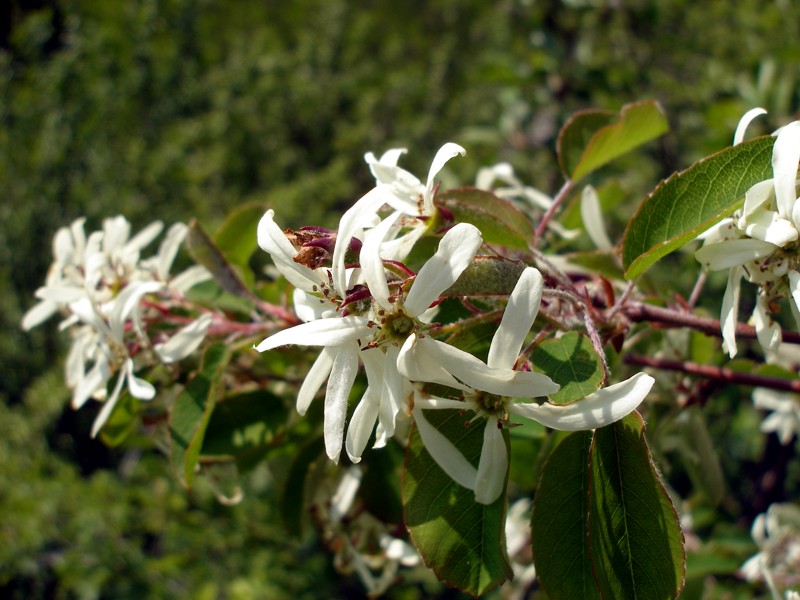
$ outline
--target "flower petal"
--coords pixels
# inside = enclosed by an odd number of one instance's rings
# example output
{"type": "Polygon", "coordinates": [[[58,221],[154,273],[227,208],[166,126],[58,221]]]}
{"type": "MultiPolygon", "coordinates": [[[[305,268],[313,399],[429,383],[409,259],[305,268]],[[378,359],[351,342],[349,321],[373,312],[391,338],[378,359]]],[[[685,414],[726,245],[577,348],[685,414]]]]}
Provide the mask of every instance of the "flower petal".
{"type": "Polygon", "coordinates": [[[327,386],[324,408],[324,423],[323,429],[326,452],[328,456],[333,462],[338,463],[343,442],[345,422],[349,395],[358,370],[358,350],[356,344],[348,344],[341,347],[335,356],[327,386]]]}
{"type": "Polygon", "coordinates": [[[466,155],[466,150],[458,144],[449,142],[443,145],[437,152],[432,162],[428,175],[424,196],[423,214],[430,216],[434,214],[433,196],[433,190],[436,176],[442,169],[447,162],[456,156],[460,155],[462,156],[466,155]]]}
{"type": "Polygon", "coordinates": [[[152,384],[145,380],[136,376],[134,372],[134,364],[132,359],[128,358],[125,362],[124,371],[128,384],[128,388],[132,396],[138,399],[145,400],[150,400],[156,395],[156,389],[152,384]]]}
{"type": "Polygon", "coordinates": [[[537,421],[548,427],[559,430],[572,431],[595,429],[612,423],[624,417],[638,407],[652,387],[654,379],[645,373],[638,373],[626,381],[601,389],[583,399],[563,405],[524,403],[509,403],[506,409],[511,413],[537,421]]]}
{"type": "Polygon", "coordinates": [[[776,351],[782,340],[781,328],[779,324],[774,322],[770,316],[766,298],[763,293],[758,293],[752,318],[758,340],[763,349],[770,352],[776,351]]]}
{"type": "Polygon", "coordinates": [[[728,240],[714,244],[706,244],[695,252],[695,258],[705,267],[711,270],[720,270],[743,265],[750,261],[767,257],[778,249],[775,245],[759,240],[747,238],[728,240]]]}
{"type": "Polygon", "coordinates": [[[800,155],[800,121],[795,121],[781,128],[778,133],[773,149],[772,163],[774,175],[774,182],[778,213],[784,219],[792,219],[792,209],[797,199],[796,186],[796,180],[800,155]]]}
{"type": "Polygon", "coordinates": [[[541,274],[536,268],[527,267],[522,273],[510,296],[500,324],[492,340],[486,364],[491,368],[513,369],[525,339],[538,313],[543,289],[543,279],[541,274]]]}
{"type": "Polygon", "coordinates": [[[321,352],[308,372],[298,393],[296,405],[296,409],[299,415],[305,415],[312,401],[330,374],[338,348],[335,346],[327,346],[322,348],[321,352]]]}
{"type": "Polygon", "coordinates": [[[91,432],[91,437],[94,438],[109,418],[120,396],[122,390],[122,386],[126,378],[125,372],[120,372],[113,391],[111,395],[103,404],[102,408],[94,420],[91,432]]]}
{"type": "Polygon", "coordinates": [[[437,299],[439,295],[452,285],[471,262],[478,250],[482,242],[481,232],[474,226],[467,223],[459,223],[449,230],[440,241],[437,251],[421,268],[416,277],[405,301],[405,309],[411,316],[419,316],[437,299]]]}
{"type": "Polygon", "coordinates": [[[394,213],[366,233],[359,257],[361,269],[368,288],[372,296],[383,308],[390,309],[391,305],[389,298],[389,288],[381,254],[381,247],[389,231],[394,225],[400,215],[399,211],[394,213]]]}
{"type": "Polygon", "coordinates": [[[188,227],[182,223],[175,223],[170,228],[160,246],[157,258],[157,275],[159,279],[163,281],[167,279],[170,270],[180,246],[188,232],[188,227]]]}
{"type": "Polygon", "coordinates": [[[775,211],[759,209],[754,211],[745,219],[740,220],[739,227],[745,231],[746,235],[752,238],[771,243],[779,247],[783,247],[792,242],[798,240],[798,231],[793,222],[782,218],[775,211]]]}
{"type": "Polygon", "coordinates": [[[725,346],[729,354],[730,358],[734,358],[737,353],[736,336],[736,329],[738,318],[739,300],[740,294],[741,280],[743,273],[742,267],[734,267],[729,270],[727,284],[723,298],[720,318],[722,335],[725,346]]]}
{"type": "Polygon", "coordinates": [[[733,142],[733,146],[742,142],[744,138],[745,132],[749,124],[757,117],[768,112],[764,109],[759,107],[751,109],[744,114],[740,120],[735,131],[733,142]]]}
{"type": "Polygon", "coordinates": [[[323,277],[305,265],[295,262],[294,259],[297,254],[296,250],[279,226],[273,221],[274,210],[268,209],[259,221],[257,229],[257,240],[261,249],[270,254],[277,269],[293,286],[308,292],[312,292],[314,287],[324,282],[323,277]]]}
{"type": "Polygon", "coordinates": [[[452,443],[441,432],[428,422],[424,415],[424,411],[417,409],[414,413],[415,422],[424,446],[430,455],[443,471],[458,484],[470,490],[474,490],[477,478],[477,470],[452,443]]]}
{"type": "Polygon", "coordinates": [[[414,334],[407,338],[402,347],[398,356],[397,364],[399,372],[411,381],[436,383],[468,392],[469,388],[458,381],[440,365],[434,354],[427,352],[430,345],[436,343],[432,339],[425,337],[421,338],[414,334]]]}
{"type": "Polygon", "coordinates": [[[380,404],[380,398],[368,387],[359,403],[355,409],[348,426],[345,443],[345,448],[349,458],[354,463],[358,463],[373,431],[377,420],[380,404]]]}
{"type": "Polygon", "coordinates": [[[581,197],[580,210],[583,223],[587,233],[594,244],[600,251],[610,251],[614,248],[606,230],[597,192],[593,186],[588,185],[584,187],[581,197]]]}
{"type": "Polygon", "coordinates": [[[321,346],[336,346],[356,340],[367,332],[368,318],[359,316],[345,316],[320,319],[289,328],[276,333],[262,341],[255,349],[260,352],[286,345],[321,346]]]}
{"type": "Polygon", "coordinates": [[[198,348],[205,338],[207,332],[213,320],[213,315],[210,313],[205,313],[197,319],[181,329],[170,338],[167,342],[155,345],[154,349],[163,363],[169,364],[178,361],[188,356],[198,348]]]}
{"type": "Polygon", "coordinates": [[[484,431],[484,436],[475,486],[475,498],[476,502],[487,505],[493,503],[502,493],[505,482],[508,465],[508,450],[501,430],[496,421],[488,418],[484,431]]]}

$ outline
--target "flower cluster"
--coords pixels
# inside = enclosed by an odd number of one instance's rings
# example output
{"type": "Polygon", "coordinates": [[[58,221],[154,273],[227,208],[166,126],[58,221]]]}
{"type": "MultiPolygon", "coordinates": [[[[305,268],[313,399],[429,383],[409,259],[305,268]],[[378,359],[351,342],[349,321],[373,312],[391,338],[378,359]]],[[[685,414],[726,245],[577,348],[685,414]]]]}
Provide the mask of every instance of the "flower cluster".
{"type": "Polygon", "coordinates": [[[122,216],[104,220],[102,230],[85,235],[83,218],[76,220],[68,227],[61,228],[54,237],[53,250],[54,259],[44,285],[35,292],[40,301],[23,316],[22,327],[27,330],[40,324],[55,314],[65,316],[59,328],[72,332],[72,345],[65,364],[65,379],[72,392],[72,406],[78,409],[90,398],[105,402],[92,427],[93,437],[103,427],[125,389],[138,400],[151,400],[157,392],[152,384],[135,374],[142,366],[156,362],[173,363],[191,354],[202,342],[212,322],[213,316],[208,312],[196,319],[172,314],[171,322],[163,317],[171,307],[179,306],[187,290],[210,276],[203,267],[193,267],[172,278],[169,272],[180,245],[187,234],[187,225],[175,224],[169,229],[156,255],[145,259],[140,258],[141,251],[159,235],[163,227],[161,222],[153,223],[131,238],[131,224],[122,216]],[[148,332],[147,311],[156,311],[165,328],[156,332],[148,332]],[[117,378],[109,394],[108,383],[116,373],[117,378]]]}
{"type": "Polygon", "coordinates": [[[324,439],[328,457],[338,462],[343,446],[351,462],[358,462],[374,430],[376,447],[384,446],[403,420],[413,418],[430,455],[453,480],[473,491],[477,502],[490,504],[501,495],[509,460],[502,432],[514,417],[527,418],[561,430],[591,429],[612,423],[634,410],[653,386],[653,379],[644,373],[601,390],[581,400],[563,405],[535,401],[560,390],[548,375],[534,372],[521,351],[540,308],[545,278],[535,266],[520,269],[491,344],[486,362],[440,339],[435,317],[436,305],[473,262],[483,246],[482,232],[472,224],[460,223],[437,230],[447,220],[437,213],[435,177],[447,161],[465,150],[453,143],[443,146],[434,159],[425,185],[396,164],[403,150],[390,150],[378,159],[370,153],[365,157],[376,179],[376,186],[343,215],[335,232],[313,227],[284,232],[275,224],[273,210],[264,215],[258,227],[259,246],[271,255],[277,268],[295,287],[294,304],[303,323],[272,335],[256,346],[260,352],[292,344],[323,348],[298,391],[297,410],[302,415],[327,379],[324,404],[324,439]],[[427,421],[426,410],[453,409],[465,414],[465,423],[480,420],[485,424],[483,449],[477,469],[465,458],[450,440],[427,421]],[[364,368],[368,385],[347,424],[348,399],[361,362],[364,368]],[[425,254],[421,238],[441,234],[435,252],[425,254]],[[432,383],[453,392],[443,398],[428,391],[432,383]]]}
{"type": "MultiPolygon", "coordinates": [[[[721,319],[723,338],[731,358],[737,354],[735,334],[739,302],[741,279],[745,278],[759,287],[752,319],[761,345],[768,352],[774,352],[781,341],[780,327],[771,319],[769,306],[775,300],[788,294],[792,297],[791,307],[796,317],[800,317],[800,268],[797,251],[800,238],[800,204],[797,192],[797,174],[800,157],[800,121],[795,121],[777,130],[772,157],[773,177],[755,184],[746,193],[743,207],[732,216],[723,220],[703,236],[704,244],[695,254],[698,261],[710,270],[728,270],[728,281],[722,304],[721,319]]],[[[734,145],[742,141],[746,127],[753,118],[766,112],[762,109],[752,109],[743,117],[734,137],[734,145]]]]}
{"type": "Polygon", "coordinates": [[[752,525],[751,535],[760,550],[740,567],[740,574],[749,581],[764,581],[769,588],[773,598],[782,598],[780,591],[788,589],[800,585],[800,509],[792,504],[772,504],[766,513],[758,515],[752,525]]]}

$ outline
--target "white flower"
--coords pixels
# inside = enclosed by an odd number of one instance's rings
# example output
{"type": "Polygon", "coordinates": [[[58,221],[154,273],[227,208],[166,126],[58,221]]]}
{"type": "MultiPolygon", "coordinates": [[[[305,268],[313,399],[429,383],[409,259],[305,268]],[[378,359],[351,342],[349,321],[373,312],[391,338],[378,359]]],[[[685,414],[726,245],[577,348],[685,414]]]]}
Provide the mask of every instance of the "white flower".
{"type": "MultiPolygon", "coordinates": [[[[797,174],[800,157],[800,120],[778,130],[773,149],[773,178],[755,184],[746,193],[742,210],[731,219],[724,220],[703,237],[704,245],[694,254],[698,261],[710,270],[730,269],[720,318],[724,342],[732,359],[736,354],[735,330],[739,300],[739,290],[742,277],[762,287],[753,317],[759,341],[767,352],[774,352],[780,341],[780,330],[768,317],[766,307],[767,299],[763,294],[777,287],[776,293],[782,294],[788,277],[788,286],[796,309],[800,294],[800,276],[789,266],[794,260],[795,251],[788,248],[800,238],[800,204],[797,200],[797,174]]],[[[734,144],[741,142],[746,127],[753,118],[764,113],[763,109],[753,109],[742,118],[734,138],[734,144]]]]}
{"type": "Polygon", "coordinates": [[[784,392],[763,388],[755,388],[752,396],[755,407],[759,409],[773,411],[762,422],[760,428],[763,433],[776,433],[781,443],[787,445],[800,430],[800,400],[796,394],[788,392],[784,392]]]}
{"type": "Polygon", "coordinates": [[[781,589],[800,584],[800,509],[792,504],[771,504],[766,513],[758,515],[752,525],[751,534],[760,551],[746,561],[739,569],[740,574],[748,581],[766,581],[773,598],[781,599],[781,589]]]}
{"type": "Polygon", "coordinates": [[[494,502],[501,494],[508,463],[507,451],[500,426],[506,423],[512,415],[532,419],[552,428],[566,430],[591,429],[609,424],[625,416],[637,407],[651,388],[654,379],[644,374],[639,374],[626,381],[598,391],[582,400],[563,405],[516,402],[513,398],[537,398],[558,392],[560,386],[543,374],[514,369],[520,350],[538,312],[543,285],[542,276],[536,268],[527,267],[511,295],[500,325],[492,340],[486,364],[465,352],[431,338],[414,335],[408,339],[401,350],[398,365],[401,373],[413,381],[442,384],[464,392],[463,400],[446,399],[417,393],[415,400],[414,418],[425,446],[438,465],[457,483],[474,491],[476,502],[487,504],[494,502]],[[473,467],[451,442],[426,420],[424,411],[430,409],[472,410],[478,418],[485,418],[484,439],[478,468],[473,467]]]}
{"type": "Polygon", "coordinates": [[[392,149],[384,153],[378,160],[372,152],[365,154],[365,159],[378,184],[388,186],[391,191],[391,199],[387,201],[394,209],[408,215],[416,215],[428,217],[435,215],[435,208],[433,202],[433,195],[435,183],[435,178],[449,160],[458,155],[464,156],[467,152],[464,148],[457,144],[449,142],[443,145],[437,152],[432,162],[425,185],[424,186],[416,176],[396,165],[400,156],[405,153],[407,149],[392,149]]]}
{"type": "Polygon", "coordinates": [[[397,217],[393,216],[365,232],[381,205],[384,189],[361,200],[342,218],[332,258],[332,271],[328,277],[303,266],[295,267],[296,250],[289,244],[283,244],[269,212],[262,220],[260,242],[263,249],[269,247],[281,271],[290,274],[298,287],[317,292],[325,285],[325,299],[335,305],[331,311],[313,312],[306,298],[301,303],[301,314],[312,320],[277,333],[262,341],[256,348],[260,352],[291,344],[322,347],[322,351],[309,372],[298,394],[297,411],[303,415],[317,392],[327,379],[323,429],[327,455],[338,462],[343,442],[348,397],[356,376],[360,359],[365,365],[369,385],[355,410],[344,443],[350,460],[358,462],[378,419],[380,425],[375,445],[381,447],[394,432],[397,418],[402,409],[406,383],[398,372],[396,364],[399,347],[408,335],[422,324],[418,319],[446,288],[451,286],[472,259],[481,243],[480,233],[473,225],[463,224],[455,226],[443,236],[437,251],[415,277],[408,293],[391,293],[381,254],[381,245],[397,217]],[[340,283],[345,277],[344,252],[352,237],[365,237],[359,259],[367,294],[352,302],[352,297],[360,294],[351,278],[349,283],[340,283]],[[328,278],[333,284],[314,283],[328,278]],[[348,288],[353,292],[350,297],[341,292],[348,288]]]}

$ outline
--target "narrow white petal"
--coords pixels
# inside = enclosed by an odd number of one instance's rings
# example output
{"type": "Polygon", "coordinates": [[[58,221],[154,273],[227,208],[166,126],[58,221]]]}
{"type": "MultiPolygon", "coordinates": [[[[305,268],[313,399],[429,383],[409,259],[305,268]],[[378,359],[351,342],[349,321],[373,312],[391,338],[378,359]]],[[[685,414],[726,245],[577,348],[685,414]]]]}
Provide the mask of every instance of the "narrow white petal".
{"type": "Polygon", "coordinates": [[[190,289],[196,285],[205,281],[212,279],[212,275],[206,268],[201,265],[194,265],[181,272],[172,279],[169,286],[173,289],[184,294],[190,289]]]}
{"type": "Polygon", "coordinates": [[[796,187],[796,180],[800,155],[800,121],[795,121],[781,128],[774,145],[772,160],[777,207],[779,215],[786,219],[791,219],[792,209],[797,198],[796,187]]]}
{"type": "Polygon", "coordinates": [[[436,410],[441,409],[453,409],[462,411],[468,408],[468,406],[464,400],[460,400],[434,397],[428,397],[418,394],[415,399],[414,404],[416,409],[417,408],[425,410],[432,409],[436,410]]]}
{"type": "Polygon", "coordinates": [[[419,338],[415,333],[406,339],[399,353],[397,362],[398,370],[403,376],[412,381],[436,383],[466,391],[470,389],[457,380],[439,364],[436,354],[427,351],[437,342],[428,337],[419,338]]]}
{"type": "Polygon", "coordinates": [[[160,246],[158,256],[157,276],[161,280],[166,280],[169,274],[172,264],[181,244],[188,233],[188,227],[182,223],[175,223],[170,228],[160,246]]]}
{"type": "Polygon", "coordinates": [[[342,296],[346,291],[346,271],[345,258],[347,250],[353,237],[361,239],[364,228],[376,226],[378,219],[377,212],[387,201],[388,190],[387,186],[379,185],[371,190],[357,201],[353,206],[344,213],[340,220],[332,258],[332,275],[336,291],[342,296]]]}
{"type": "Polygon", "coordinates": [[[87,292],[85,288],[68,285],[60,285],[59,284],[42,287],[36,290],[35,295],[38,299],[49,301],[61,306],[80,300],[87,297],[87,292]]]}
{"type": "Polygon", "coordinates": [[[329,515],[329,523],[338,523],[342,518],[351,508],[362,479],[362,472],[360,468],[352,466],[344,474],[337,487],[336,491],[331,499],[331,505],[329,515]]]}
{"type": "Polygon", "coordinates": [[[544,374],[508,369],[492,369],[472,355],[442,342],[425,338],[423,348],[433,360],[458,380],[471,388],[502,396],[531,398],[556,393],[561,387],[544,374]]]}
{"type": "Polygon", "coordinates": [[[484,436],[475,486],[475,498],[476,502],[487,505],[493,503],[501,494],[504,486],[508,462],[508,453],[501,429],[498,428],[496,421],[488,419],[484,431],[484,436]]]}
{"type": "Polygon", "coordinates": [[[271,208],[262,216],[257,228],[257,237],[259,246],[271,256],[278,270],[293,286],[310,292],[316,286],[323,282],[323,277],[305,265],[295,262],[294,258],[298,253],[279,226],[274,221],[274,212],[271,208]]]}
{"type": "Polygon", "coordinates": [[[163,288],[163,283],[154,281],[147,282],[134,282],[125,287],[115,299],[112,312],[109,318],[109,324],[112,334],[117,341],[122,340],[124,325],[126,321],[137,308],[142,297],[148,294],[157,292],[163,288]]]}
{"type": "Polygon", "coordinates": [[[470,490],[474,490],[477,478],[477,470],[450,441],[441,432],[428,422],[424,415],[424,411],[416,409],[414,413],[415,422],[425,448],[442,470],[458,484],[470,490]]]}
{"type": "Polygon", "coordinates": [[[347,431],[345,443],[345,449],[351,461],[355,463],[359,463],[364,450],[375,427],[381,399],[368,387],[356,408],[350,420],[347,431]]]}
{"type": "Polygon", "coordinates": [[[134,372],[134,364],[132,359],[128,358],[125,362],[124,371],[128,384],[128,388],[132,396],[138,399],[145,400],[150,400],[155,396],[156,390],[154,386],[145,380],[136,376],[134,372]]]}
{"type": "Polygon", "coordinates": [[[349,395],[358,370],[358,350],[356,344],[348,344],[341,347],[336,354],[332,367],[327,387],[324,408],[324,437],[326,452],[329,458],[336,463],[338,462],[343,442],[345,424],[349,395]]]}
{"type": "Polygon", "coordinates": [[[599,250],[605,251],[609,251],[613,249],[613,245],[607,233],[600,205],[598,194],[593,186],[588,185],[584,187],[581,198],[580,209],[584,226],[591,240],[599,250]]]}
{"type": "MultiPolygon", "coordinates": [[[[124,246],[124,252],[130,254],[137,253],[152,242],[161,232],[164,224],[160,221],[155,221],[146,227],[127,242],[124,246]]],[[[130,225],[125,228],[121,229],[129,232],[130,225]]],[[[126,232],[125,239],[129,235],[126,232]]]]}
{"type": "Polygon", "coordinates": [[[773,198],[774,183],[773,179],[768,179],[757,183],[747,190],[745,194],[745,201],[742,210],[742,215],[741,219],[746,221],[750,214],[763,207],[767,209],[767,204],[773,198]]]}
{"type": "Polygon", "coordinates": [[[327,301],[321,302],[321,298],[316,295],[310,294],[300,288],[294,288],[292,295],[294,312],[301,321],[305,322],[309,322],[323,318],[331,315],[325,315],[325,313],[331,311],[332,307],[327,301]]]}
{"type": "Polygon", "coordinates": [[[119,375],[113,391],[111,395],[104,403],[93,424],[91,432],[91,437],[94,438],[109,418],[120,396],[122,389],[122,385],[126,378],[125,371],[119,373],[119,375]]]}
{"type": "Polygon", "coordinates": [[[179,361],[188,356],[197,349],[205,338],[207,332],[213,320],[213,315],[207,312],[177,332],[166,342],[154,346],[154,350],[158,355],[162,362],[168,364],[179,361]]]}
{"type": "Polygon", "coordinates": [[[466,223],[459,223],[447,232],[440,241],[437,251],[423,266],[418,273],[413,283],[405,302],[405,309],[411,316],[417,316],[423,313],[437,299],[439,295],[451,286],[472,261],[482,242],[480,231],[473,225],[466,223]]]}
{"type": "Polygon", "coordinates": [[[428,215],[432,215],[434,211],[433,198],[433,190],[435,182],[435,178],[449,160],[459,155],[463,156],[467,153],[464,148],[457,144],[449,142],[443,145],[437,152],[433,160],[429,171],[424,194],[424,214],[428,215]]]}
{"type": "Polygon", "coordinates": [[[260,352],[286,345],[319,346],[336,346],[353,341],[370,332],[367,327],[368,317],[346,316],[320,319],[295,326],[272,335],[261,342],[255,349],[260,352]]]}
{"type": "Polygon", "coordinates": [[[751,109],[744,114],[740,120],[735,131],[733,142],[733,146],[742,142],[744,138],[745,132],[749,124],[757,117],[768,112],[764,109],[759,107],[751,109]]]}
{"type": "Polygon", "coordinates": [[[486,364],[491,368],[513,369],[525,339],[538,313],[543,289],[543,279],[541,274],[536,268],[527,267],[522,273],[510,296],[500,324],[492,340],[486,364]]]}
{"type": "Polygon", "coordinates": [[[746,235],[752,238],[771,243],[779,247],[783,247],[792,242],[798,240],[798,231],[793,222],[779,217],[776,212],[769,210],[756,210],[749,215],[745,221],[744,217],[740,220],[739,227],[745,231],[746,235]]]}
{"type": "Polygon", "coordinates": [[[24,331],[28,331],[45,321],[58,311],[58,305],[54,302],[44,300],[36,304],[25,313],[21,321],[21,326],[24,331]]]}
{"type": "Polygon", "coordinates": [[[368,288],[373,298],[383,307],[387,309],[391,308],[387,278],[381,255],[381,247],[389,231],[400,216],[400,212],[395,212],[366,233],[360,254],[360,265],[368,288]]]}
{"type": "Polygon", "coordinates": [[[654,380],[650,375],[639,373],[625,381],[602,389],[581,400],[563,405],[524,403],[509,403],[506,408],[511,413],[537,421],[548,427],[559,430],[573,431],[594,429],[613,423],[627,415],[638,407],[652,387],[654,380]]]}
{"type": "Polygon", "coordinates": [[[79,384],[74,391],[71,405],[73,409],[79,409],[88,399],[94,395],[96,391],[106,386],[107,382],[111,375],[111,371],[107,361],[101,358],[95,364],[89,372],[81,379],[79,384]]]}
{"type": "Polygon", "coordinates": [[[296,409],[299,415],[305,415],[312,401],[330,374],[338,348],[327,346],[322,348],[321,352],[308,372],[298,393],[296,405],[296,409]]]}
{"type": "Polygon", "coordinates": [[[743,265],[750,261],[755,260],[769,256],[778,248],[774,245],[760,240],[746,238],[729,240],[715,244],[706,244],[695,252],[695,257],[703,266],[712,270],[720,270],[743,265]]]}
{"type": "Polygon", "coordinates": [[[789,286],[793,301],[798,311],[800,311],[800,272],[793,270],[788,273],[789,286]]]}
{"type": "Polygon", "coordinates": [[[723,298],[720,318],[722,335],[725,347],[729,354],[730,358],[734,358],[737,353],[736,336],[736,328],[738,320],[738,315],[741,281],[743,270],[741,267],[732,267],[728,274],[728,280],[725,292],[723,298]]]}
{"type": "MultiPolygon", "coordinates": [[[[395,431],[396,420],[403,406],[404,379],[398,370],[397,363],[400,348],[393,346],[387,346],[383,361],[383,386],[381,391],[380,410],[380,421],[387,436],[392,436],[395,431]]],[[[361,353],[366,354],[370,352],[380,352],[380,350],[372,349],[361,353]]]]}
{"type": "Polygon", "coordinates": [[[763,294],[758,293],[757,299],[752,318],[758,340],[763,349],[767,351],[774,352],[778,347],[782,340],[782,336],[780,326],[772,320],[767,306],[767,302],[763,294]]]}

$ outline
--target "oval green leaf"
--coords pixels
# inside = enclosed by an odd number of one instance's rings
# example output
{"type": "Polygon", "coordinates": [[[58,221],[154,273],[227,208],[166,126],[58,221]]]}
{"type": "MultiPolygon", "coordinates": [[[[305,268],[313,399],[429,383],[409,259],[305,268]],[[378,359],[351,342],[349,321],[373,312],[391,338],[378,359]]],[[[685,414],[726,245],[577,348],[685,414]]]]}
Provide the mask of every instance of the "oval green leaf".
{"type": "Polygon", "coordinates": [[[450,212],[456,221],[471,223],[481,231],[484,242],[512,248],[527,249],[534,239],[534,229],[527,217],[509,201],[498,197],[490,192],[474,188],[461,188],[444,192],[436,197],[436,204],[450,212]]]}
{"type": "Polygon", "coordinates": [[[171,451],[171,460],[183,484],[187,487],[191,487],[209,420],[216,404],[221,377],[231,357],[230,349],[226,344],[218,343],[208,347],[203,357],[200,370],[196,376],[191,379],[176,400],[170,415],[171,451]]]}
{"type": "Polygon", "coordinates": [[[545,465],[537,488],[532,515],[531,528],[532,551],[537,576],[548,597],[554,600],[579,598],[589,600],[600,597],[592,572],[588,543],[589,460],[592,432],[581,431],[568,434],[552,452],[545,465]]]}
{"type": "Polygon", "coordinates": [[[216,233],[214,237],[217,247],[230,263],[243,268],[247,267],[250,258],[258,247],[257,238],[257,229],[258,223],[265,211],[264,203],[259,202],[251,202],[239,206],[230,213],[216,233]]]}
{"type": "MultiPolygon", "coordinates": [[[[405,464],[403,482],[403,499],[406,523],[412,538],[426,565],[434,571],[440,581],[475,596],[483,595],[513,576],[505,549],[505,493],[490,505],[477,504],[474,499],[474,492],[455,483],[436,463],[427,451],[416,428],[412,428],[405,464]]],[[[458,410],[437,410],[424,412],[430,423],[451,440],[470,462],[477,466],[482,445],[484,427],[481,421],[471,426],[465,426],[466,417],[458,410]]]]}
{"type": "Polygon", "coordinates": [[[597,390],[603,379],[603,370],[601,362],[588,338],[576,332],[570,332],[559,338],[552,338],[544,341],[534,349],[531,358],[535,370],[547,375],[561,386],[560,390],[549,397],[553,404],[563,404],[583,398],[597,390]]]}
{"type": "Polygon", "coordinates": [[[665,115],[657,102],[651,100],[628,104],[623,107],[618,115],[611,112],[594,110],[579,112],[572,116],[560,131],[558,142],[558,151],[559,161],[566,176],[574,181],[578,180],[618,157],[666,133],[669,128],[665,115]]]}
{"type": "Polygon", "coordinates": [[[595,431],[591,452],[589,511],[589,544],[594,576],[604,598],[654,600],[677,598],[683,586],[685,577],[685,560],[683,537],[675,510],[659,479],[644,436],[644,424],[638,413],[634,412],[618,422],[595,431]]]}
{"type": "Polygon", "coordinates": [[[745,193],[752,185],[772,177],[771,157],[774,137],[763,136],[726,149],[702,160],[665,180],[646,198],[627,226],[623,241],[622,256],[626,279],[635,279],[659,259],[679,248],[729,214],[741,203],[745,193]]]}
{"type": "Polygon", "coordinates": [[[198,222],[194,219],[190,222],[187,240],[190,253],[195,261],[210,271],[215,280],[225,292],[238,296],[252,299],[252,293],[245,285],[230,263],[211,238],[198,222]]]}

